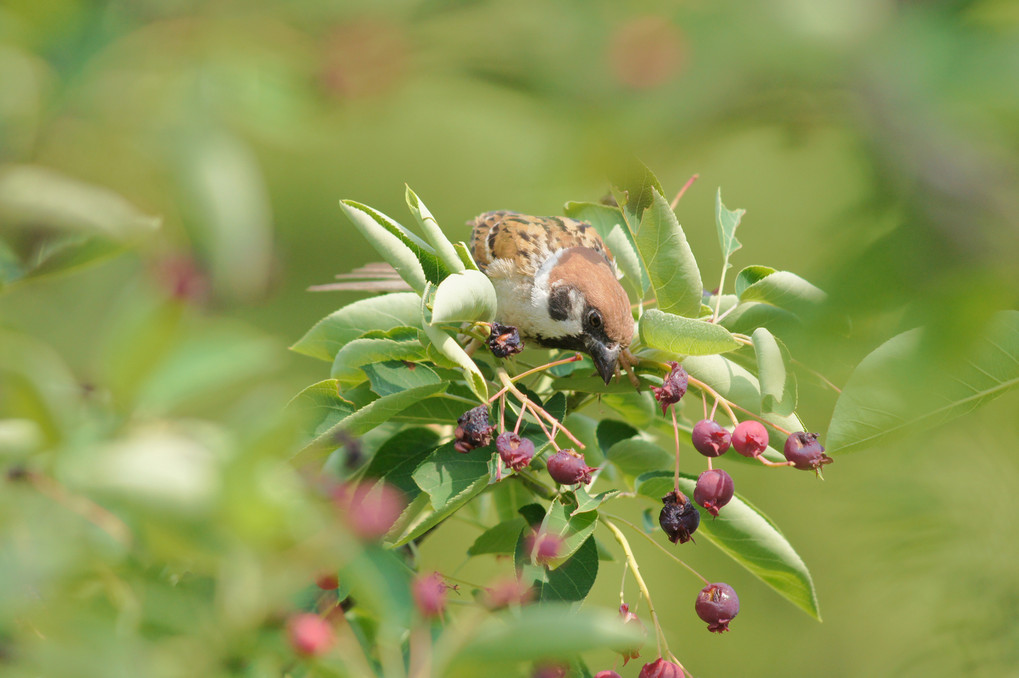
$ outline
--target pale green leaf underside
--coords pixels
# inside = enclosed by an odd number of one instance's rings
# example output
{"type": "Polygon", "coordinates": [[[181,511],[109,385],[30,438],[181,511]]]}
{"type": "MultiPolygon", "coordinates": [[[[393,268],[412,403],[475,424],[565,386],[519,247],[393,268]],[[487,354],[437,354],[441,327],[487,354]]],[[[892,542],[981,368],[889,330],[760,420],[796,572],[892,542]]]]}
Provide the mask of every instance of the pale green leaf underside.
{"type": "Polygon", "coordinates": [[[722,201],[720,187],[716,196],[716,224],[725,268],[730,268],[729,258],[736,251],[740,249],[742,245],[735,236],[735,232],[741,221],[742,217],[745,213],[744,209],[730,210],[725,207],[722,201]]]}
{"type": "Polygon", "coordinates": [[[406,186],[405,198],[409,208],[424,233],[426,238],[433,247],[438,258],[450,272],[455,273],[463,271],[465,267],[453,245],[445,235],[431,213],[410,187],[406,186]]]}
{"type": "Polygon", "coordinates": [[[495,317],[497,306],[496,292],[490,280],[482,273],[472,270],[465,270],[446,277],[438,286],[434,299],[432,313],[432,323],[489,322],[495,317]]]}
{"type": "Polygon", "coordinates": [[[386,331],[396,327],[407,326],[417,327],[421,324],[419,295],[412,292],[401,292],[361,300],[350,304],[328,315],[313,326],[291,349],[298,353],[330,362],[334,361],[336,355],[343,346],[369,331],[376,330],[386,331]]]}
{"type": "Polygon", "coordinates": [[[712,355],[737,349],[740,345],[726,329],[717,324],[676,315],[656,309],[649,309],[641,316],[639,324],[639,335],[642,342],[649,347],[680,355],[712,355]]]}

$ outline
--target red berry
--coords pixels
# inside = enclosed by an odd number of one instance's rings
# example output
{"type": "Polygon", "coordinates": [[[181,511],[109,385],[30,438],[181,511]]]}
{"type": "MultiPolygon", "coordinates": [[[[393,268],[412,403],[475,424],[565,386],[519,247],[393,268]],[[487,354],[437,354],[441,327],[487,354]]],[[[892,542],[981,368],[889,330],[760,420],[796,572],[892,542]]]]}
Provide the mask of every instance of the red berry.
{"type": "Polygon", "coordinates": [[[327,573],[319,576],[316,580],[316,585],[323,590],[336,590],[339,586],[338,575],[327,573]]]}
{"type": "Polygon", "coordinates": [[[638,678],[684,678],[684,674],[683,670],[679,665],[661,658],[645,665],[640,672],[638,678]]]}
{"type": "Polygon", "coordinates": [[[550,475],[557,483],[569,485],[581,483],[586,484],[591,483],[591,472],[598,469],[587,466],[583,456],[570,449],[563,449],[550,457],[547,463],[547,469],[550,475]]]}
{"type": "Polygon", "coordinates": [[[747,420],[738,424],[734,429],[731,436],[732,447],[743,456],[751,458],[758,456],[767,448],[769,440],[767,429],[758,421],[747,420]]]}
{"type": "Polygon", "coordinates": [[[458,418],[458,425],[454,432],[455,441],[454,448],[457,452],[466,453],[476,448],[489,445],[495,428],[489,422],[489,410],[487,405],[481,405],[467,411],[458,418]]]}
{"type": "Polygon", "coordinates": [[[663,416],[669,406],[676,403],[685,395],[688,385],[688,375],[682,366],[676,362],[670,361],[669,364],[671,369],[668,375],[664,378],[662,387],[658,387],[652,386],[651,389],[656,399],[661,404],[663,416]]]}
{"type": "Polygon", "coordinates": [[[709,457],[716,457],[725,453],[730,448],[730,433],[716,422],[708,419],[701,419],[694,427],[692,431],[692,445],[703,455],[709,457]]]}
{"type": "Polygon", "coordinates": [[[516,433],[507,431],[496,437],[496,448],[504,462],[513,470],[518,471],[529,465],[535,453],[534,443],[526,438],[522,438],[516,433]]]}
{"type": "Polygon", "coordinates": [[[316,656],[326,653],[334,642],[334,632],[332,626],[324,619],[314,614],[304,613],[292,617],[287,624],[288,635],[291,646],[297,653],[306,656],[316,656]]]}
{"type": "Polygon", "coordinates": [[[349,485],[339,486],[333,493],[333,500],[351,531],[364,540],[369,541],[381,539],[389,530],[403,511],[406,504],[402,494],[396,489],[382,482],[372,485],[368,481],[355,486],[349,485]]]}
{"type": "Polygon", "coordinates": [[[690,541],[700,522],[700,514],[684,495],[674,491],[663,497],[663,506],[659,518],[659,523],[672,543],[684,543],[690,541]]]}
{"type": "Polygon", "coordinates": [[[821,466],[833,462],[832,458],[824,454],[824,449],[818,441],[818,435],[814,433],[796,432],[789,436],[784,445],[784,457],[799,469],[820,471],[821,466]]]}
{"type": "Polygon", "coordinates": [[[734,484],[732,478],[726,471],[719,469],[712,469],[701,473],[695,486],[694,499],[698,504],[708,510],[711,515],[717,517],[719,509],[725,506],[732,499],[734,492],[734,484]]]}
{"type": "Polygon", "coordinates": [[[514,577],[498,581],[493,586],[486,588],[482,599],[483,603],[488,609],[493,610],[504,608],[510,605],[522,605],[528,603],[533,598],[535,591],[533,587],[514,577]]]}
{"type": "Polygon", "coordinates": [[[621,678],[620,674],[614,671],[610,670],[604,670],[595,674],[594,678],[621,678]]]}
{"type": "Polygon", "coordinates": [[[528,554],[531,554],[535,563],[544,565],[556,558],[560,551],[564,541],[558,536],[544,532],[534,532],[526,539],[525,544],[528,554]]]}
{"type": "Polygon", "coordinates": [[[445,608],[447,592],[447,586],[439,574],[434,572],[428,575],[419,576],[414,581],[412,591],[414,600],[421,614],[428,619],[440,616],[445,608]]]}
{"type": "Polygon", "coordinates": [[[697,597],[695,607],[697,615],[708,624],[709,631],[720,633],[728,630],[728,623],[739,613],[739,600],[732,587],[724,583],[712,583],[701,590],[697,597]]]}

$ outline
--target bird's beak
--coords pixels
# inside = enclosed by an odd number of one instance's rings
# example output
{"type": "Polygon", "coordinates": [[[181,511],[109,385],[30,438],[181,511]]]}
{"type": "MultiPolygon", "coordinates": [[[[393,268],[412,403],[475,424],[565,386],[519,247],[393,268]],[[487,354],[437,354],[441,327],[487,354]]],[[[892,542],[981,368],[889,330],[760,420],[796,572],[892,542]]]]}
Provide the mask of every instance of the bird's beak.
{"type": "Polygon", "coordinates": [[[615,374],[617,362],[621,349],[619,344],[612,345],[611,349],[601,342],[593,339],[588,342],[588,350],[599,374],[607,385],[615,374]]]}

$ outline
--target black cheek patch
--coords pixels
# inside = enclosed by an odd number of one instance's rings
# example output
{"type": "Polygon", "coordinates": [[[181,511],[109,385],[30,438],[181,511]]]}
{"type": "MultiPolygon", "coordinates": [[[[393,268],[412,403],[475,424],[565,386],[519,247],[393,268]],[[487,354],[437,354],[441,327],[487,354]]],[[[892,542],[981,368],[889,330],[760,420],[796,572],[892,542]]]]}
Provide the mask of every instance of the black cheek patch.
{"type": "Polygon", "coordinates": [[[551,319],[559,321],[566,320],[569,314],[570,306],[569,288],[565,286],[561,286],[554,289],[549,296],[548,307],[548,312],[551,319]]]}

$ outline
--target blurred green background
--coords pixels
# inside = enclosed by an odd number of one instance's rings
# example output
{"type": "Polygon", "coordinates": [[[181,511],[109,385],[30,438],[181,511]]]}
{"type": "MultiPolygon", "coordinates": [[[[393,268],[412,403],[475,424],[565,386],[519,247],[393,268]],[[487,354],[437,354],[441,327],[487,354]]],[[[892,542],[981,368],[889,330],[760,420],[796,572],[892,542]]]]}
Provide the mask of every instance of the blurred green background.
{"type": "MultiPolygon", "coordinates": [[[[492,208],[558,215],[565,200],[596,200],[607,192],[606,174],[635,154],[673,191],[699,173],[677,210],[710,289],[721,264],[712,214],[717,186],[728,206],[746,208],[735,265],[763,264],[796,272],[827,290],[853,330],[805,341],[800,358],[840,384],[863,355],[900,330],[931,323],[942,340],[931,355],[949,369],[988,314],[1019,302],[1019,5],[1011,0],[900,2],[890,0],[657,2],[212,0],[6,0],[0,9],[0,265],[0,417],[0,443],[9,459],[123,508],[145,540],[144,557],[128,553],[45,497],[10,480],[0,491],[0,659],[17,675],[235,675],[271,675],[275,665],[244,666],[245,630],[283,598],[292,577],[313,575],[328,549],[294,551],[323,514],[299,492],[299,478],[276,465],[290,435],[274,414],[302,387],[327,376],[322,365],[285,351],[314,321],[358,296],[305,290],[377,257],[338,212],[337,199],[352,198],[404,220],[403,184],[412,185],[454,240],[468,237],[467,219],[492,208]],[[168,444],[188,461],[127,467],[128,451],[168,444]],[[204,608],[164,585],[176,567],[193,575],[196,602],[212,586],[216,606],[204,608]],[[59,262],[82,264],[56,275],[42,275],[59,262]],[[65,639],[57,653],[37,638],[65,639]]],[[[816,624],[703,543],[689,559],[710,578],[734,584],[744,605],[731,634],[708,635],[691,611],[698,583],[634,540],[676,653],[697,676],[1019,676],[1019,468],[1014,395],[939,430],[836,460],[821,484],[803,475],[739,469],[738,487],[781,526],[813,572],[825,622],[816,624]]],[[[444,571],[457,568],[474,529],[454,521],[425,543],[422,562],[444,571]]],[[[800,404],[806,422],[823,431],[835,398],[820,395],[800,404]]],[[[614,607],[621,567],[605,563],[594,601],[614,607]]],[[[461,571],[482,580],[488,561],[461,571]]]]}

